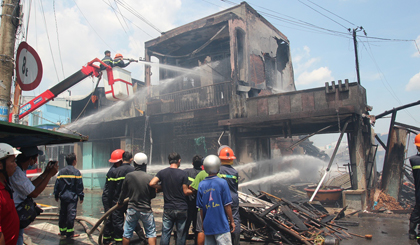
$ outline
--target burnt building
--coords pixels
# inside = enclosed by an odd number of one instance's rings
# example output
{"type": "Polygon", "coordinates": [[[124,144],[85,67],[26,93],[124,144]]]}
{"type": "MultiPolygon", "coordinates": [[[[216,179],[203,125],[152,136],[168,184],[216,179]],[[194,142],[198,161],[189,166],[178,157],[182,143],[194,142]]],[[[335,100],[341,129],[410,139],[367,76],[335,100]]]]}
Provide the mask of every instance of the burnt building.
{"type": "MultiPolygon", "coordinates": [[[[77,105],[73,102],[72,119],[81,117],[77,131],[84,135],[89,135],[89,142],[80,143],[75,149],[83,157],[83,168],[88,169],[108,166],[107,162],[112,150],[119,148],[136,153],[143,150],[149,156],[151,164],[167,164],[168,153],[175,151],[181,154],[184,163],[189,163],[193,155],[216,154],[219,144],[229,145],[234,150],[239,163],[247,163],[295,153],[310,153],[325,160],[325,155],[307,143],[302,143],[303,150],[296,147],[297,136],[319,133],[336,133],[347,134],[349,148],[352,188],[357,191],[346,194],[354,196],[355,207],[365,208],[366,189],[372,186],[376,179],[375,162],[372,158],[372,131],[369,123],[366,91],[360,84],[338,81],[338,83],[326,81],[325,87],[296,91],[288,38],[260,15],[244,1],[239,5],[163,33],[158,38],[145,42],[145,87],[137,85],[134,89],[135,95],[127,101],[113,102],[106,101],[104,91],[97,90],[91,97],[86,98],[77,105]],[[159,71],[152,74],[152,66],[159,66],[159,71]],[[159,61],[151,64],[152,59],[159,61]]],[[[94,187],[102,186],[105,178],[93,174],[89,177],[83,179],[94,187]]],[[[271,174],[282,169],[259,169],[260,174],[271,174]]]]}
{"type": "Polygon", "coordinates": [[[158,76],[159,86],[151,86],[152,75],[150,66],[146,67],[145,78],[146,86],[150,87],[147,108],[153,138],[153,160],[157,162],[166,162],[167,152],[176,151],[188,159],[194,154],[208,155],[216,152],[218,145],[218,139],[223,131],[227,132],[221,139],[222,144],[234,145],[234,141],[228,127],[220,126],[218,121],[234,118],[245,118],[248,112],[246,100],[253,97],[291,91],[295,91],[293,72],[288,38],[245,2],[239,5],[166,32],[159,37],[145,43],[146,61],[151,61],[152,57],[156,57],[161,64],[185,68],[179,71],[172,69],[160,69],[158,76]]]}

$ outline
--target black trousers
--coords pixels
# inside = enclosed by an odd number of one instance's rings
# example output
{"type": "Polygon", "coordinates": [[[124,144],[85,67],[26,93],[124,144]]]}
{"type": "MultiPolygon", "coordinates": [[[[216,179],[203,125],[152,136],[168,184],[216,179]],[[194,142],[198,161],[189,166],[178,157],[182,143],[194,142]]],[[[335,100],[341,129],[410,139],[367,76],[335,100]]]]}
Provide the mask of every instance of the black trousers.
{"type": "MultiPolygon", "coordinates": [[[[112,213],[109,217],[108,215],[108,219],[105,220],[104,225],[105,225],[103,235],[103,240],[105,244],[110,242],[113,241],[114,229],[113,230],[112,213]]],[[[104,212],[106,213],[110,208],[106,206],[104,206],[104,212]]]]}
{"type": "Polygon", "coordinates": [[[70,236],[74,234],[74,221],[76,217],[77,209],[77,201],[73,202],[68,202],[61,200],[60,210],[59,217],[59,224],[60,234],[70,236]]]}
{"type": "Polygon", "coordinates": [[[416,202],[416,205],[415,205],[410,217],[410,222],[414,223],[415,224],[420,224],[420,204],[419,206],[416,202]]]}

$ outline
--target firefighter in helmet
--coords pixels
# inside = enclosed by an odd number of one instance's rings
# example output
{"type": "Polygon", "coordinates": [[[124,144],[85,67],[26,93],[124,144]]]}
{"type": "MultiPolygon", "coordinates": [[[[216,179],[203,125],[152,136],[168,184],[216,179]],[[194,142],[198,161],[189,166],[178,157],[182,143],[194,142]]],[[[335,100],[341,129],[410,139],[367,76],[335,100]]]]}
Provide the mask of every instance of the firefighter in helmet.
{"type": "Polygon", "coordinates": [[[117,53],[114,58],[113,62],[113,66],[115,67],[119,67],[123,68],[129,65],[133,60],[130,59],[128,63],[125,63],[123,60],[123,55],[121,53],[117,53]]]}
{"type": "MultiPolygon", "coordinates": [[[[105,213],[111,208],[113,207],[113,198],[116,194],[114,193],[115,187],[113,178],[115,170],[122,164],[124,150],[120,149],[116,149],[111,153],[111,157],[108,161],[113,164],[109,170],[106,176],[106,180],[102,196],[102,200],[104,208],[105,213]]],[[[108,219],[105,222],[105,226],[103,236],[103,244],[110,244],[114,239],[113,215],[110,215],[108,219]]]]}
{"type": "Polygon", "coordinates": [[[231,206],[233,218],[235,223],[235,230],[231,233],[232,243],[234,245],[239,245],[240,237],[240,218],[239,209],[238,186],[238,178],[239,180],[238,172],[232,167],[233,163],[236,158],[233,151],[229,146],[224,145],[220,147],[219,146],[218,155],[221,161],[221,165],[220,170],[218,176],[226,180],[228,184],[230,191],[232,199],[232,206],[231,206]]]}
{"type": "Polygon", "coordinates": [[[417,239],[419,244],[420,242],[420,234],[417,234],[416,231],[418,224],[420,224],[420,134],[418,134],[415,138],[415,143],[417,150],[418,151],[416,155],[410,157],[409,159],[412,169],[414,179],[415,189],[415,195],[416,203],[410,217],[409,232],[409,238],[412,240],[417,239]]]}

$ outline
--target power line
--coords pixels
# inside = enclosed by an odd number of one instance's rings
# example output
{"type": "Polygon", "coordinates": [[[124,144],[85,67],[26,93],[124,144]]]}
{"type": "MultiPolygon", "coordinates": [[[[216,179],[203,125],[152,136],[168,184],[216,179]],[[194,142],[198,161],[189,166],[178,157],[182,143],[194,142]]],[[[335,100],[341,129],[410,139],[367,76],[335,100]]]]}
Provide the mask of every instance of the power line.
{"type": "MultiPolygon", "coordinates": [[[[311,30],[321,31],[320,33],[331,35],[339,36],[347,38],[350,38],[350,34],[346,32],[342,32],[329,29],[312,24],[304,21],[272,10],[261,6],[255,5],[256,6],[262,9],[281,15],[286,16],[286,18],[282,17],[262,11],[257,11],[264,16],[284,22],[297,26],[311,30]],[[326,32],[321,32],[324,31],[326,32]]],[[[220,0],[227,3],[229,3],[232,5],[236,5],[238,4],[234,2],[229,0],[220,0]]]]}
{"type": "Polygon", "coordinates": [[[350,29],[340,23],[327,16],[315,9],[305,3],[304,4],[301,0],[297,0],[301,3],[314,11],[327,18],[337,24],[341,26],[347,30],[350,29]]]}
{"type": "Polygon", "coordinates": [[[58,74],[58,73],[55,62],[53,53],[50,40],[48,32],[47,23],[45,17],[45,16],[42,0],[40,0],[42,12],[45,26],[46,30],[47,37],[48,41],[51,54],[51,55],[57,78],[57,81],[60,81],[58,74]]]}
{"type": "Polygon", "coordinates": [[[107,47],[108,45],[108,48],[112,50],[111,46],[107,44],[97,32],[96,30],[90,23],[82,11],[77,4],[75,0],[73,0],[73,1],[78,9],[81,13],[84,18],[87,22],[90,27],[92,28],[95,33],[101,40],[107,47]]]}
{"type": "MultiPolygon", "coordinates": [[[[129,21],[129,22],[140,30],[147,35],[152,38],[154,37],[148,33],[144,30],[138,26],[133,22],[121,14],[121,15],[125,21],[126,20],[129,21]]],[[[115,8],[104,0],[102,1],[110,7],[114,9],[115,8]]],[[[117,5],[116,5],[117,7],[119,6],[117,5]]],[[[122,12],[120,11],[119,11],[120,13],[122,12]]]]}
{"type": "Polygon", "coordinates": [[[65,78],[64,69],[62,60],[60,44],[59,37],[58,25],[56,16],[55,5],[55,0],[53,0],[53,7],[55,23],[56,27],[57,37],[57,41],[59,53],[60,62],[61,64],[63,74],[63,78],[65,78]]]}
{"type": "MultiPolygon", "coordinates": [[[[111,8],[113,11],[118,21],[126,34],[128,35],[127,31],[126,31],[124,26],[122,24],[119,18],[117,13],[113,7],[112,8],[111,3],[110,1],[112,0],[108,0],[109,2],[109,6],[111,6],[111,8]]],[[[117,3],[116,6],[118,6],[117,3]]],[[[104,1],[105,3],[105,0],[104,1]]]]}
{"type": "Polygon", "coordinates": [[[121,0],[114,0],[117,2],[124,8],[135,16],[140,19],[155,30],[161,34],[163,32],[155,26],[153,24],[140,14],[133,8],[128,4],[121,0]]]}
{"type": "Polygon", "coordinates": [[[306,0],[309,2],[313,4],[327,12],[334,15],[335,16],[347,22],[352,25],[356,26],[356,25],[349,21],[334,13],[330,11],[315,3],[309,0],[306,0]]]}
{"type": "MultiPolygon", "coordinates": [[[[382,71],[379,67],[374,57],[372,49],[371,49],[369,41],[367,41],[368,47],[369,45],[369,50],[367,49],[365,44],[363,43],[362,43],[365,49],[373,61],[376,67],[376,68],[381,75],[381,76],[383,79],[383,80],[381,79],[382,84],[383,84],[386,89],[397,102],[401,105],[402,105],[402,101],[399,99],[397,95],[392,88],[382,71]],[[386,83],[386,84],[382,81],[384,80],[386,83]],[[369,51],[370,49],[370,53],[369,51]]],[[[419,123],[413,116],[412,114],[405,110],[405,114],[406,112],[412,119],[418,123],[419,123]]]]}

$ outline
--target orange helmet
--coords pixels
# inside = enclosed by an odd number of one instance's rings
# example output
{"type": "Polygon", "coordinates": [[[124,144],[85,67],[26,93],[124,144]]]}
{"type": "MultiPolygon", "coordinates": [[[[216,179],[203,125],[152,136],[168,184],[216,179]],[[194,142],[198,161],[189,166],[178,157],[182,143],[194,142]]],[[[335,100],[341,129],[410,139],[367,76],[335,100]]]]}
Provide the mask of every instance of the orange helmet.
{"type": "Polygon", "coordinates": [[[114,150],[111,155],[111,160],[110,158],[109,162],[114,163],[121,161],[122,161],[123,154],[125,151],[121,149],[116,149],[118,150],[114,150]]]}
{"type": "Polygon", "coordinates": [[[233,151],[229,146],[224,146],[226,147],[221,148],[219,152],[219,158],[222,160],[232,160],[236,159],[236,158],[233,151]]]}
{"type": "Polygon", "coordinates": [[[117,53],[114,58],[115,59],[120,57],[123,58],[123,55],[119,53],[117,53]]]}
{"type": "Polygon", "coordinates": [[[415,141],[415,145],[419,147],[420,147],[420,134],[418,134],[417,136],[416,134],[415,141]]]}

